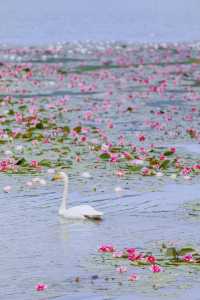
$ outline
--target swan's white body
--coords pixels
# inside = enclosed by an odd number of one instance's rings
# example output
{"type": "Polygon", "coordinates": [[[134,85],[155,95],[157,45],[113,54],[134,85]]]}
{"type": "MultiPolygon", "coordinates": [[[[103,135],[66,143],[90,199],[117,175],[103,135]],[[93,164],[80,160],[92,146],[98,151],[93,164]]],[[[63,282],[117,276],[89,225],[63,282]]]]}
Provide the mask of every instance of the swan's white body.
{"type": "Polygon", "coordinates": [[[59,208],[59,215],[65,218],[70,219],[83,219],[81,220],[88,219],[102,219],[103,213],[94,209],[94,208],[88,205],[83,205],[72,207],[67,209],[68,189],[68,176],[64,172],[60,172],[59,174],[54,176],[53,180],[62,179],[64,182],[64,187],[63,198],[61,204],[59,208]]]}

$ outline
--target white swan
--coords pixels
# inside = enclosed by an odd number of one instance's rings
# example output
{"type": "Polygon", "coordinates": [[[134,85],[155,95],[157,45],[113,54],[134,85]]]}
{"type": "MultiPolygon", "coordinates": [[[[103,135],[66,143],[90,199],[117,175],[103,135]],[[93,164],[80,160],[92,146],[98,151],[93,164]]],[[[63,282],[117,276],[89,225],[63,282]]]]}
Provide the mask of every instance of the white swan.
{"type": "Polygon", "coordinates": [[[96,210],[92,207],[88,205],[83,205],[72,207],[67,209],[68,191],[68,180],[69,182],[68,176],[67,174],[63,172],[59,172],[53,176],[52,180],[63,180],[64,182],[64,187],[63,198],[61,204],[59,208],[59,215],[63,216],[64,218],[73,219],[83,219],[81,220],[88,219],[94,219],[98,220],[102,219],[103,213],[96,210]]]}

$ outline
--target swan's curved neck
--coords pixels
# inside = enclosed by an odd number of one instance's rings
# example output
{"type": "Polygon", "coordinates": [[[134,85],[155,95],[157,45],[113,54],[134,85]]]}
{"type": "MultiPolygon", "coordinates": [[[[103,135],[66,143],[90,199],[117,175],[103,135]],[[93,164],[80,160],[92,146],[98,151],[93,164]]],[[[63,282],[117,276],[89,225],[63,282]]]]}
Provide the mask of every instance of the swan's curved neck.
{"type": "Polygon", "coordinates": [[[65,210],[67,206],[68,192],[68,177],[67,175],[63,178],[64,184],[63,198],[60,206],[60,210],[65,210]]]}

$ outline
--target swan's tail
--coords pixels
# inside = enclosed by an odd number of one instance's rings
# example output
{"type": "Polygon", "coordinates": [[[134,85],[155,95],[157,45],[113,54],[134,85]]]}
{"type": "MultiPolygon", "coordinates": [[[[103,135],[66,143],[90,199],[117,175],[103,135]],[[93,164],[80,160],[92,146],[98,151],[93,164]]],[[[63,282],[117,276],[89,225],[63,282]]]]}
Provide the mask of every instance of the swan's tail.
{"type": "Polygon", "coordinates": [[[102,220],[103,218],[103,213],[99,212],[95,214],[94,213],[92,214],[84,214],[84,217],[88,219],[97,220],[102,220]]]}

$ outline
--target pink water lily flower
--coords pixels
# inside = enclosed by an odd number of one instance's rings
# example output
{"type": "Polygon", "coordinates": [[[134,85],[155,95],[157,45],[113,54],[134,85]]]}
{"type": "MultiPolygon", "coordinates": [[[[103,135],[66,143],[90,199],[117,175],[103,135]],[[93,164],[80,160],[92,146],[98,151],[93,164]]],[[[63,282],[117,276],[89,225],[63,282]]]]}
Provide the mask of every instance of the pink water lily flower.
{"type": "Polygon", "coordinates": [[[188,255],[183,256],[183,261],[186,262],[193,262],[194,261],[193,258],[192,254],[188,254],[188,255]]]}
{"type": "Polygon", "coordinates": [[[38,161],[34,160],[31,161],[31,166],[35,168],[39,167],[39,165],[38,161]]]}
{"type": "Polygon", "coordinates": [[[109,253],[113,253],[115,250],[114,246],[110,245],[103,245],[99,247],[98,251],[103,253],[108,252],[109,253]]]}
{"type": "Polygon", "coordinates": [[[42,283],[38,283],[35,287],[36,291],[43,291],[49,287],[47,285],[42,283]]]}
{"type": "Polygon", "coordinates": [[[146,261],[152,264],[155,264],[156,262],[156,258],[153,256],[147,256],[146,259],[146,261]]]}
{"type": "Polygon", "coordinates": [[[134,248],[125,248],[126,252],[129,254],[134,254],[137,250],[134,248]]]}
{"type": "Polygon", "coordinates": [[[158,273],[162,271],[161,267],[159,265],[155,264],[153,264],[150,268],[150,270],[154,273],[158,273]]]}

